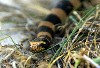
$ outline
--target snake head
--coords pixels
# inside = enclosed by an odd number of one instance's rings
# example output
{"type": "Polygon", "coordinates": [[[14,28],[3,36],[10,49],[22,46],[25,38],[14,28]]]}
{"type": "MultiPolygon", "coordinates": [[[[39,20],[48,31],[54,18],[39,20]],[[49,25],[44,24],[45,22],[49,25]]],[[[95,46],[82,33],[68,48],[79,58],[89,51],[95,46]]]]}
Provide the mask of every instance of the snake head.
{"type": "Polygon", "coordinates": [[[36,52],[40,52],[40,51],[48,49],[50,47],[50,43],[51,43],[49,39],[47,38],[49,37],[40,37],[38,38],[33,39],[35,40],[28,42],[30,43],[30,47],[32,51],[36,52]]]}
{"type": "Polygon", "coordinates": [[[34,42],[30,42],[30,46],[31,48],[34,52],[38,52],[44,50],[46,48],[42,47],[47,44],[43,41],[32,41],[34,42]]]}

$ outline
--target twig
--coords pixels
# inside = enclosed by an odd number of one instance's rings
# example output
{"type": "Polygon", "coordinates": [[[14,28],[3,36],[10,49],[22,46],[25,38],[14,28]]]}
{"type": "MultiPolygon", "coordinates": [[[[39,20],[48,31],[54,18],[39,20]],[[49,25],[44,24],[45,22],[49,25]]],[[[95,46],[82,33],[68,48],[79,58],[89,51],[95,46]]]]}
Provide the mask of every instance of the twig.
{"type": "Polygon", "coordinates": [[[10,48],[7,48],[4,50],[8,51],[6,50],[11,50],[11,51],[7,56],[3,57],[4,58],[0,60],[0,63],[2,63],[2,61],[6,60],[13,54],[15,50],[10,48]]]}
{"type": "Polygon", "coordinates": [[[83,59],[84,59],[88,61],[92,64],[97,68],[100,68],[100,66],[92,60],[92,59],[85,55],[83,55],[83,59]]]}
{"type": "Polygon", "coordinates": [[[13,61],[12,63],[12,67],[15,68],[17,68],[16,63],[16,61],[13,61]]]}
{"type": "Polygon", "coordinates": [[[24,66],[28,64],[32,57],[33,56],[29,56],[25,62],[24,66]]]}

